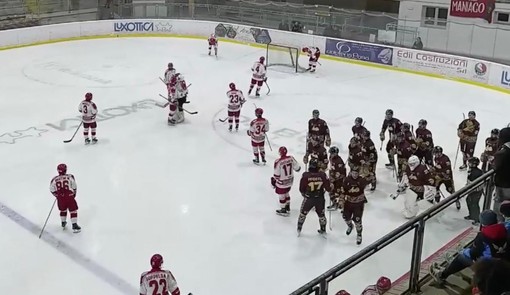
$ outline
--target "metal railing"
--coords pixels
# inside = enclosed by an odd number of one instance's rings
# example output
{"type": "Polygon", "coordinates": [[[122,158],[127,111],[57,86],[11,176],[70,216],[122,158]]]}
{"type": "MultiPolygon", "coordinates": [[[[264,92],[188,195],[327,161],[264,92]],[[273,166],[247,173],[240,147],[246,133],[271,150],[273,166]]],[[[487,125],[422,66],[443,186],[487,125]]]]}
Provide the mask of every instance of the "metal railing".
{"type": "Polygon", "coordinates": [[[357,253],[291,293],[291,295],[305,295],[309,294],[322,295],[327,295],[329,282],[350,270],[352,268],[399,239],[409,232],[414,231],[409,281],[409,293],[416,294],[420,291],[420,286],[422,282],[419,277],[421,265],[424,242],[426,222],[433,217],[452,205],[458,200],[463,198],[481,186],[484,186],[483,194],[484,198],[483,209],[489,209],[491,204],[493,189],[493,177],[494,171],[491,170],[473,182],[467,185],[445,199],[438,204],[428,209],[413,219],[407,222],[357,253]]]}

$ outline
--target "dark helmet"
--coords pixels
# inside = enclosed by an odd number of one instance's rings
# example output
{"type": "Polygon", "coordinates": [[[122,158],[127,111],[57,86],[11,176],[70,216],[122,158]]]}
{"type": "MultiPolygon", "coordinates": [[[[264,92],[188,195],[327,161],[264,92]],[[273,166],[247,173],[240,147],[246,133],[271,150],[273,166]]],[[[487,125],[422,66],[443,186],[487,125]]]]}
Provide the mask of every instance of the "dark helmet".
{"type": "Polygon", "coordinates": [[[385,116],[388,118],[392,118],[394,113],[392,109],[387,109],[385,113],[385,116]]]}
{"type": "Polygon", "coordinates": [[[308,169],[310,172],[314,172],[318,170],[318,164],[319,164],[317,159],[316,158],[312,158],[312,160],[311,158],[308,165],[308,169]]]}
{"type": "Polygon", "coordinates": [[[497,138],[499,137],[499,133],[500,133],[499,129],[495,128],[496,129],[492,129],[491,132],[491,137],[495,137],[497,138]]]}
{"type": "Polygon", "coordinates": [[[435,146],[433,149],[433,154],[442,154],[443,152],[443,148],[439,146],[435,146]]]}
{"type": "Polygon", "coordinates": [[[332,154],[338,154],[339,152],[339,151],[338,147],[334,146],[332,146],[331,148],[330,146],[329,153],[332,154]]]}
{"type": "Polygon", "coordinates": [[[312,117],[315,119],[319,118],[320,113],[319,110],[316,109],[312,111],[312,117]]]}
{"type": "Polygon", "coordinates": [[[420,128],[421,127],[426,127],[428,123],[425,119],[421,119],[418,124],[420,128]]]}
{"type": "Polygon", "coordinates": [[[475,111],[469,111],[468,113],[468,117],[472,116],[475,117],[476,117],[476,115],[475,111]]]}
{"type": "Polygon", "coordinates": [[[365,138],[370,138],[370,137],[371,134],[369,130],[365,130],[365,133],[364,131],[363,135],[365,138]]]}
{"type": "Polygon", "coordinates": [[[403,128],[405,131],[409,131],[411,129],[411,125],[409,123],[405,123],[403,124],[403,128]]]}
{"type": "Polygon", "coordinates": [[[355,124],[357,124],[361,125],[363,123],[363,119],[361,117],[357,117],[355,120],[355,124]]]}
{"type": "Polygon", "coordinates": [[[472,168],[477,167],[480,163],[480,159],[476,157],[471,157],[473,158],[468,159],[468,166],[472,168]]]}

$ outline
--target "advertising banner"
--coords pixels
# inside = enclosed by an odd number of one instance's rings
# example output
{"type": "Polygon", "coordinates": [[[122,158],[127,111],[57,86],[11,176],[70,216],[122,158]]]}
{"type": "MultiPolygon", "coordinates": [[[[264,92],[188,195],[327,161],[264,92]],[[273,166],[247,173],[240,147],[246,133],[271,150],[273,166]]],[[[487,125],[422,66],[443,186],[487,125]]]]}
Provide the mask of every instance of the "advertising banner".
{"type": "Polygon", "coordinates": [[[172,32],[172,25],[170,21],[165,21],[133,21],[114,22],[113,24],[114,28],[114,32],[119,33],[129,33],[134,32],[132,33],[151,32],[168,32],[168,33],[172,32]]]}
{"type": "Polygon", "coordinates": [[[503,88],[508,89],[510,90],[510,66],[506,66],[494,64],[491,69],[490,73],[489,84],[495,86],[503,88]]]}
{"type": "Polygon", "coordinates": [[[479,18],[487,20],[488,23],[492,23],[492,16],[495,6],[495,0],[451,0],[450,7],[450,15],[452,16],[468,18],[479,18]]]}
{"type": "Polygon", "coordinates": [[[325,54],[345,58],[375,63],[388,65],[392,65],[392,48],[382,46],[338,40],[330,39],[326,39],[325,54]]]}
{"type": "Polygon", "coordinates": [[[263,44],[269,44],[272,40],[268,30],[251,27],[239,26],[235,26],[228,24],[223,24],[221,23],[216,26],[215,31],[216,36],[221,37],[239,40],[249,42],[253,42],[263,44]]]}

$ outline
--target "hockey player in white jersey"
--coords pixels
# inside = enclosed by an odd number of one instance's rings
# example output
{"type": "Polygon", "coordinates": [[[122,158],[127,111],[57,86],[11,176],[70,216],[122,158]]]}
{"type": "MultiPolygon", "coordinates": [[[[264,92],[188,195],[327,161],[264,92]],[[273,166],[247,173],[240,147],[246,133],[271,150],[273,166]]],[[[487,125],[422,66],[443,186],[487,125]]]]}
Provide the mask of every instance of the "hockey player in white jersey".
{"type": "Polygon", "coordinates": [[[172,295],[179,295],[181,294],[175,278],[169,270],[165,270],[161,268],[163,263],[163,257],[159,254],[154,254],[151,258],[151,270],[142,273],[140,280],[140,288],[139,295],[151,295],[155,294],[172,295]]]}
{"type": "Polygon", "coordinates": [[[229,131],[232,131],[233,125],[234,120],[235,122],[235,131],[237,132],[239,127],[240,117],[240,112],[242,107],[246,100],[245,99],[242,91],[237,89],[235,83],[230,83],[229,86],[230,90],[227,92],[228,102],[228,113],[229,131]]]}
{"type": "Polygon", "coordinates": [[[168,124],[173,125],[178,124],[184,122],[184,117],[183,106],[187,99],[188,90],[184,76],[177,72],[170,80],[169,89],[169,107],[168,124]]]}
{"type": "Polygon", "coordinates": [[[271,179],[271,183],[274,188],[277,195],[278,195],[281,208],[275,212],[282,216],[289,216],[290,212],[290,191],[293,183],[294,177],[294,171],[299,172],[301,168],[299,164],[292,155],[287,155],[287,148],[283,146],[279,148],[280,158],[274,162],[274,174],[271,179]]]}
{"type": "Polygon", "coordinates": [[[96,116],[98,112],[97,106],[92,101],[93,96],[90,92],[85,94],[85,99],[79,105],[78,109],[82,116],[83,125],[84,129],[83,133],[85,140],[85,144],[90,144],[92,138],[92,143],[96,143],[99,141],[96,137],[96,127],[97,129],[96,116]],[[89,137],[89,128],[91,131],[91,140],[89,137]]]}
{"type": "Polygon", "coordinates": [[[249,96],[256,84],[257,85],[256,89],[256,93],[255,95],[256,97],[260,97],[260,91],[261,87],[266,80],[267,82],[266,72],[267,70],[265,64],[264,66],[265,59],[263,56],[259,58],[259,61],[255,62],[251,69],[252,71],[252,77],[250,87],[248,93],[249,96]]]}
{"type": "Polygon", "coordinates": [[[167,64],[169,65],[168,66],[164,73],[164,80],[165,84],[169,87],[171,79],[176,73],[176,69],[173,67],[173,63],[171,62],[167,64]]]}
{"type": "Polygon", "coordinates": [[[315,72],[316,68],[316,66],[320,57],[320,49],[317,47],[311,46],[309,47],[304,47],[302,50],[302,52],[306,53],[308,55],[309,59],[309,66],[307,70],[307,71],[314,72],[315,72]]]}

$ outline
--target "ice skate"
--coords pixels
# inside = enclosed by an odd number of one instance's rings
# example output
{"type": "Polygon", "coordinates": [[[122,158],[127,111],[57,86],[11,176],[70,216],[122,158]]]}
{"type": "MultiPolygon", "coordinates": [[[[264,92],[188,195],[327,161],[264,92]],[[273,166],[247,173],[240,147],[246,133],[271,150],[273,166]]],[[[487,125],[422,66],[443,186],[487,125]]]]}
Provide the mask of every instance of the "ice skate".
{"type": "Polygon", "coordinates": [[[228,130],[230,131],[228,132],[232,132],[232,125],[230,125],[228,130]]]}
{"type": "Polygon", "coordinates": [[[251,94],[253,88],[250,88],[248,92],[248,95],[252,95],[251,94]]]}
{"type": "Polygon", "coordinates": [[[346,231],[346,235],[350,235],[351,234],[354,227],[352,223],[348,225],[348,229],[346,231]]]}
{"type": "Polygon", "coordinates": [[[276,210],[276,214],[282,216],[287,217],[291,214],[290,213],[286,208],[282,208],[278,210],[276,210]]]}
{"type": "Polygon", "coordinates": [[[315,69],[311,69],[310,72],[313,73],[315,72],[315,69]]]}
{"type": "Polygon", "coordinates": [[[290,214],[290,204],[286,204],[285,208],[290,214]]]}
{"type": "Polygon", "coordinates": [[[363,234],[359,233],[358,232],[356,240],[356,244],[359,245],[362,243],[362,235],[363,234]]]}
{"type": "Polygon", "coordinates": [[[459,200],[458,199],[455,203],[457,211],[458,210],[462,209],[461,208],[461,204],[459,200]]]}
{"type": "Polygon", "coordinates": [[[72,226],[73,231],[74,233],[78,233],[81,232],[81,228],[77,223],[73,223],[72,226]]]}
{"type": "Polygon", "coordinates": [[[253,163],[257,165],[261,164],[260,163],[259,158],[257,157],[253,159],[253,163]]]}
{"type": "Polygon", "coordinates": [[[92,144],[96,144],[98,141],[98,139],[97,138],[93,138],[92,140],[92,144]]]}
{"type": "Polygon", "coordinates": [[[61,224],[62,229],[65,230],[66,228],[67,222],[66,221],[62,221],[61,224]]]}
{"type": "Polygon", "coordinates": [[[265,157],[262,157],[261,159],[263,164],[265,165],[266,163],[265,157]]]}
{"type": "Polygon", "coordinates": [[[238,132],[239,126],[240,125],[236,124],[235,129],[236,132],[238,132]]]}
{"type": "Polygon", "coordinates": [[[334,211],[338,210],[338,205],[335,201],[333,204],[327,207],[327,210],[330,211],[334,211]]]}
{"type": "Polygon", "coordinates": [[[384,165],[386,166],[385,167],[388,169],[394,169],[394,164],[392,163],[388,163],[384,165]]]}
{"type": "Polygon", "coordinates": [[[464,164],[460,166],[459,169],[461,171],[463,171],[467,169],[467,166],[468,165],[464,164]]]}
{"type": "Polygon", "coordinates": [[[87,145],[91,143],[91,140],[89,138],[85,138],[85,145],[87,145]]]}
{"type": "Polygon", "coordinates": [[[371,192],[375,191],[376,187],[376,183],[372,183],[371,186],[370,191],[373,191],[371,192]]]}
{"type": "Polygon", "coordinates": [[[176,123],[177,122],[173,119],[168,119],[168,125],[170,126],[174,126],[176,123]]]}
{"type": "Polygon", "coordinates": [[[211,55],[211,51],[209,49],[208,55],[210,56],[211,55]]]}
{"type": "Polygon", "coordinates": [[[298,226],[297,229],[297,236],[300,237],[302,229],[302,228],[298,226]]]}
{"type": "Polygon", "coordinates": [[[327,235],[326,230],[320,229],[316,232],[318,232],[320,236],[326,239],[327,237],[327,235]]]}
{"type": "Polygon", "coordinates": [[[257,97],[260,97],[260,95],[259,91],[256,91],[255,96],[255,97],[259,98],[257,97]]]}
{"type": "Polygon", "coordinates": [[[468,215],[463,217],[465,218],[463,219],[468,220],[474,220],[471,218],[472,217],[468,215]]]}

